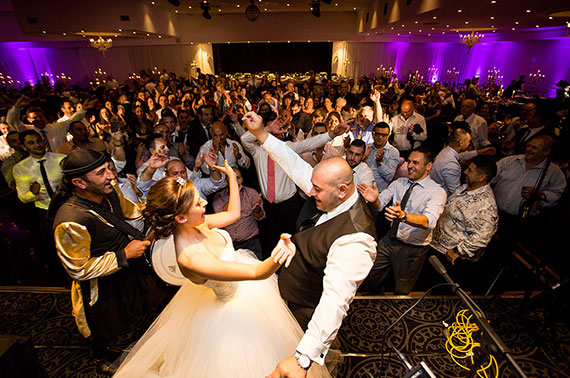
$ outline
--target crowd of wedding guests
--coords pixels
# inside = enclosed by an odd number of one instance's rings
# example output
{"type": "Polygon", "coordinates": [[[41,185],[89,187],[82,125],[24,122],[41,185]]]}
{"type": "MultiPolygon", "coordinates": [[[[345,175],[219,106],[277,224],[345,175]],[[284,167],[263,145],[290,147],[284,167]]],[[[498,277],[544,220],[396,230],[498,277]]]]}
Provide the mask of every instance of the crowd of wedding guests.
{"type": "MultiPolygon", "coordinates": [[[[307,194],[298,189],[290,178],[268,156],[254,136],[243,125],[242,116],[249,111],[257,112],[276,137],[283,140],[311,166],[334,155],[344,157],[354,172],[354,183],[377,217],[378,249],[376,263],[362,289],[378,293],[386,288],[405,295],[413,289],[427,256],[432,252],[446,258],[450,264],[474,268],[494,235],[501,250],[512,250],[518,241],[531,240],[543,230],[564,201],[568,174],[568,100],[490,101],[475,79],[456,89],[438,81],[432,84],[399,81],[396,76],[339,80],[318,80],[312,73],[303,82],[267,76],[242,80],[224,75],[178,76],[165,70],[156,74],[145,71],[121,85],[111,77],[89,88],[69,87],[60,81],[52,85],[46,80],[17,89],[1,89],[0,104],[6,111],[0,123],[0,144],[1,170],[7,187],[13,189],[33,217],[32,226],[40,261],[50,270],[62,270],[55,251],[48,213],[51,199],[62,179],[60,161],[75,149],[89,149],[109,153],[114,164],[117,184],[125,198],[143,203],[150,188],[164,176],[190,179],[215,212],[227,206],[229,196],[225,176],[211,167],[227,162],[235,169],[241,188],[241,220],[227,227],[236,248],[249,248],[260,258],[266,257],[282,232],[295,232],[297,217],[307,194]],[[345,122],[351,129],[338,136],[334,129],[345,122]]],[[[146,231],[143,218],[128,221],[142,232],[146,231]]]]}

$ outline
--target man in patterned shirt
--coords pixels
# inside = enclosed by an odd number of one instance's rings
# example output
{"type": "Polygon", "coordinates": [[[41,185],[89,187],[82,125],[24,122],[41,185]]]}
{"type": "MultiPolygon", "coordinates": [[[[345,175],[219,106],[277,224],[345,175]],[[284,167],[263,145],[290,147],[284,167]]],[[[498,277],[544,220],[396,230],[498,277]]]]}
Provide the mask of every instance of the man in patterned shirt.
{"type": "Polygon", "coordinates": [[[444,210],[433,233],[433,238],[430,245],[436,250],[446,255],[453,265],[457,258],[477,261],[482,255],[485,248],[496,231],[498,222],[498,212],[493,191],[489,184],[496,174],[497,169],[493,159],[487,156],[476,156],[465,172],[467,182],[449,197],[444,210]]]}

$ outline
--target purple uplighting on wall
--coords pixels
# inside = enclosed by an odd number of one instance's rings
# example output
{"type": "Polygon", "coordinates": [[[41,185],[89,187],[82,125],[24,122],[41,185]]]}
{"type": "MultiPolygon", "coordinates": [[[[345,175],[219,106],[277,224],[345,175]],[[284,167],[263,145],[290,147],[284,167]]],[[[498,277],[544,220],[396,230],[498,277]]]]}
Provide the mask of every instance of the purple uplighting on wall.
{"type": "MultiPolygon", "coordinates": [[[[455,40],[447,42],[427,42],[423,43],[408,41],[408,36],[396,37],[394,42],[350,43],[357,71],[352,74],[363,75],[376,74],[378,67],[382,64],[386,67],[393,67],[400,81],[405,81],[410,73],[417,71],[427,81],[446,80],[446,71],[454,69],[460,72],[455,82],[462,83],[467,78],[478,76],[483,83],[486,79],[488,70],[497,67],[503,77],[502,85],[506,88],[512,80],[539,70],[547,77],[536,86],[537,92],[550,96],[555,96],[555,84],[561,80],[570,81],[570,37],[560,37],[559,31],[544,28],[545,35],[552,35],[550,39],[515,41],[499,41],[496,35],[490,36],[474,46],[467,55],[467,47],[455,40]],[[429,78],[428,71],[432,67],[438,70],[429,78]],[[558,37],[554,38],[554,33],[558,33],[558,37]]],[[[22,42],[0,43],[0,71],[5,75],[11,75],[17,87],[23,85],[26,80],[34,84],[42,75],[47,74],[52,82],[62,73],[73,78],[69,83],[87,85],[94,69],[100,67],[121,81],[127,80],[128,74],[147,67],[141,67],[139,50],[145,49],[145,54],[150,53],[150,61],[155,47],[113,47],[105,57],[91,47],[74,44],[68,46],[46,47],[46,43],[22,42]]],[[[160,59],[158,51],[156,59],[160,59]]]]}

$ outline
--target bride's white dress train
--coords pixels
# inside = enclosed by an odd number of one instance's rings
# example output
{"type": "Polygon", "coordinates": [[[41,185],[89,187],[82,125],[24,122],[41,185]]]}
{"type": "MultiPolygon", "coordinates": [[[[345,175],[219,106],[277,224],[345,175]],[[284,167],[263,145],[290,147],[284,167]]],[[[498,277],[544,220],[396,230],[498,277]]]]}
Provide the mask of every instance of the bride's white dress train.
{"type": "MultiPolygon", "coordinates": [[[[171,301],[131,351],[121,365],[115,377],[181,377],[204,378],[262,378],[271,373],[279,361],[293,355],[303,332],[279,295],[276,275],[266,280],[259,281],[225,282],[208,280],[204,285],[197,285],[188,280],[184,283],[171,301]]],[[[222,260],[254,264],[259,262],[251,252],[246,250],[234,250],[229,234],[223,230],[218,230],[228,242],[221,255],[222,260]]],[[[313,363],[308,377],[330,377],[325,368],[313,363]]]]}

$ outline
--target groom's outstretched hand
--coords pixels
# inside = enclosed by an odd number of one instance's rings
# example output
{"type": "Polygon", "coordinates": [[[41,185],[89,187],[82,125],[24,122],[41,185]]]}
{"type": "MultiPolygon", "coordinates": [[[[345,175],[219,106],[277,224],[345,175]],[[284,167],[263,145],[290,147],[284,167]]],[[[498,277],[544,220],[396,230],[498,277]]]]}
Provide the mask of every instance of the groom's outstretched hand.
{"type": "Polygon", "coordinates": [[[290,263],[294,256],[296,251],[296,246],[290,241],[291,235],[289,234],[282,234],[280,240],[275,247],[272,252],[271,256],[276,264],[285,264],[285,268],[289,267],[290,263]]]}
{"type": "Polygon", "coordinates": [[[284,377],[293,378],[306,378],[307,371],[301,368],[294,357],[289,357],[279,363],[273,372],[269,375],[264,378],[286,378],[284,377]]]}

